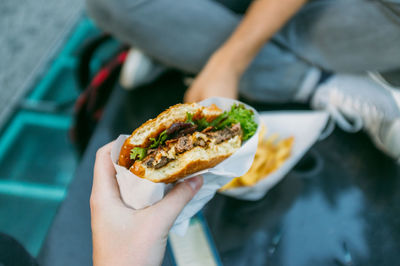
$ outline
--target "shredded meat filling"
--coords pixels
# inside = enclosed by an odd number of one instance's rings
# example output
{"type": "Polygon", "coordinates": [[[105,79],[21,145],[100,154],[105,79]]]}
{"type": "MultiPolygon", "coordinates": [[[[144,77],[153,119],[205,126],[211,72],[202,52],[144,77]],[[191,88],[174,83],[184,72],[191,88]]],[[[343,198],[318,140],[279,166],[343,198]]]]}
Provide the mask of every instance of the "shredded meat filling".
{"type": "Polygon", "coordinates": [[[206,141],[205,140],[201,138],[197,138],[194,143],[195,147],[196,146],[206,147],[207,145],[206,141]]]}
{"type": "Polygon", "coordinates": [[[157,164],[156,164],[152,166],[156,169],[158,169],[162,167],[169,163],[169,162],[173,160],[174,159],[169,158],[165,156],[162,156],[160,160],[157,164]]]}
{"type": "Polygon", "coordinates": [[[215,139],[216,144],[218,144],[223,142],[229,139],[235,137],[233,136],[240,135],[241,133],[241,128],[239,122],[238,124],[234,124],[231,128],[227,128],[217,131],[213,132],[209,132],[205,133],[211,138],[215,139]]]}
{"type": "Polygon", "coordinates": [[[193,143],[191,138],[190,135],[186,135],[179,138],[177,143],[175,147],[176,151],[178,154],[183,153],[186,151],[191,150],[193,147],[193,143]]]}
{"type": "Polygon", "coordinates": [[[177,134],[177,137],[180,137],[185,135],[194,133],[197,129],[198,127],[197,125],[193,125],[190,127],[188,127],[179,131],[177,134]]]}
{"type": "Polygon", "coordinates": [[[144,163],[147,167],[151,167],[149,168],[153,167],[153,164],[155,160],[153,157],[149,156],[144,160],[143,164],[144,163]]]}
{"type": "Polygon", "coordinates": [[[173,134],[182,130],[183,130],[194,127],[192,126],[194,125],[190,123],[180,122],[175,122],[177,123],[173,123],[166,131],[167,134],[169,135],[173,135],[173,134]]]}
{"type": "Polygon", "coordinates": [[[175,159],[167,157],[164,153],[169,151],[173,148],[175,148],[175,154],[181,154],[192,149],[197,146],[206,147],[211,140],[214,139],[216,144],[219,144],[236,136],[242,134],[240,123],[232,125],[231,127],[216,131],[210,131],[214,129],[211,127],[207,128],[200,133],[204,137],[197,137],[193,140],[192,134],[196,131],[197,127],[188,126],[187,123],[175,123],[170,127],[175,127],[171,131],[176,137],[172,139],[166,141],[164,145],[159,147],[155,149],[148,149],[147,156],[143,162],[148,168],[153,168],[158,169],[168,164],[169,162],[175,159]]]}

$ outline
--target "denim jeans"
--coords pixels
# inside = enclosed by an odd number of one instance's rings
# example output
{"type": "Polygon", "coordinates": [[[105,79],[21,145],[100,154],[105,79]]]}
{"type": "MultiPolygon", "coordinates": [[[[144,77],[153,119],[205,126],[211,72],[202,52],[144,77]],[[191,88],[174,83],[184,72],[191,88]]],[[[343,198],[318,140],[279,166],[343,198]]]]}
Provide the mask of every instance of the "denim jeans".
{"type": "MultiPolygon", "coordinates": [[[[400,68],[400,0],[375,1],[371,0],[315,0],[307,3],[260,51],[241,78],[239,90],[246,97],[257,101],[276,102],[305,101],[318,81],[321,70],[333,72],[354,73],[369,71],[388,71],[400,68]]],[[[87,0],[88,12],[100,27],[122,41],[136,47],[151,57],[165,65],[191,73],[198,73],[215,50],[222,45],[239,24],[243,14],[235,12],[232,7],[241,0],[224,0],[220,2],[211,0],[87,0]]]]}

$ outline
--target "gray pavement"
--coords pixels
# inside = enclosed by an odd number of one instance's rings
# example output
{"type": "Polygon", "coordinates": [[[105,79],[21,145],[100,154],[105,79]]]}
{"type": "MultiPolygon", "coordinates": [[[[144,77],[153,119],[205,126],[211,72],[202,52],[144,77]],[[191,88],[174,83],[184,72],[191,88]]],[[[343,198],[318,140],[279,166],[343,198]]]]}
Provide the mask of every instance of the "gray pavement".
{"type": "Polygon", "coordinates": [[[59,0],[55,1],[41,0],[0,0],[0,129],[17,105],[19,100],[27,93],[45,72],[54,56],[65,41],[67,37],[82,15],[84,7],[84,0],[59,0]]]}

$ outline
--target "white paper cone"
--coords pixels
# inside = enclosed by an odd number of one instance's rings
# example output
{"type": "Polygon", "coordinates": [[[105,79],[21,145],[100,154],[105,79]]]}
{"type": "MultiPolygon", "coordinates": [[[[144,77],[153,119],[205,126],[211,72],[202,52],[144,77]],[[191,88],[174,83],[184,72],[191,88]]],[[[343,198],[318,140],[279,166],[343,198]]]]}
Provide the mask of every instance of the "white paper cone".
{"type": "Polygon", "coordinates": [[[129,135],[120,135],[117,139],[113,145],[111,155],[112,161],[117,172],[116,177],[119,185],[121,196],[125,204],[135,209],[141,209],[151,205],[157,202],[163,198],[166,185],[163,183],[155,183],[145,179],[138,177],[131,172],[126,168],[118,165],[117,163],[119,156],[120,151],[125,139],[129,137],[129,135]]]}
{"type": "Polygon", "coordinates": [[[320,111],[285,111],[283,112],[263,112],[260,116],[267,128],[266,137],[271,134],[277,133],[281,138],[294,137],[294,143],[290,157],[285,161],[281,167],[257,183],[253,186],[236,188],[223,191],[219,193],[239,199],[256,201],[265,196],[267,192],[281,180],[285,177],[285,176],[297,163],[318,139],[327,122],[329,116],[326,112],[320,111]]]}
{"type": "MultiPolygon", "coordinates": [[[[201,171],[184,178],[186,179],[198,175],[203,175],[204,182],[202,187],[195,196],[183,210],[177,219],[172,229],[176,233],[182,235],[186,232],[189,224],[189,219],[199,211],[215,194],[218,189],[230,181],[235,177],[240,176],[247,172],[253,161],[258,143],[258,135],[261,127],[258,127],[256,133],[248,140],[231,156],[216,166],[212,168],[201,171]]],[[[120,135],[114,144],[112,149],[111,158],[117,173],[116,177],[119,185],[121,196],[125,204],[135,209],[140,209],[151,205],[157,202],[163,198],[166,191],[171,187],[162,183],[155,183],[145,179],[138,177],[124,167],[117,165],[120,150],[125,140],[129,136],[125,135],[120,135]]],[[[211,98],[199,103],[204,106],[215,104],[223,110],[229,110],[234,103],[242,103],[235,100],[223,98],[211,98]]],[[[255,109],[245,104],[246,108],[253,110],[255,117],[255,121],[258,125],[260,121],[259,115],[255,109]]],[[[185,179],[181,179],[180,182],[185,179]]]]}

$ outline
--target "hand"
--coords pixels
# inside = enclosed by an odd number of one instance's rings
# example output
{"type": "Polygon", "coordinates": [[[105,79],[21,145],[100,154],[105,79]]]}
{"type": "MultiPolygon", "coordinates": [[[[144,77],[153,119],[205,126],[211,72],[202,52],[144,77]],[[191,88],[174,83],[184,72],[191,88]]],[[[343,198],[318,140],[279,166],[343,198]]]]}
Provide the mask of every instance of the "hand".
{"type": "Polygon", "coordinates": [[[184,102],[196,102],[212,97],[223,97],[236,99],[238,96],[238,84],[240,76],[234,69],[234,68],[226,62],[222,56],[214,55],[209,61],[203,69],[197,76],[190,87],[186,92],[184,98],[184,102]]]}
{"type": "Polygon", "coordinates": [[[165,250],[168,233],[178,215],[184,207],[193,197],[202,185],[203,180],[202,177],[195,177],[178,184],[159,202],[151,206],[141,210],[135,210],[128,207],[122,202],[115,176],[115,171],[110,156],[112,143],[110,143],[99,149],[96,155],[92,191],[90,199],[92,235],[93,239],[93,265],[97,266],[102,265],[160,265],[162,261],[165,250]]]}

